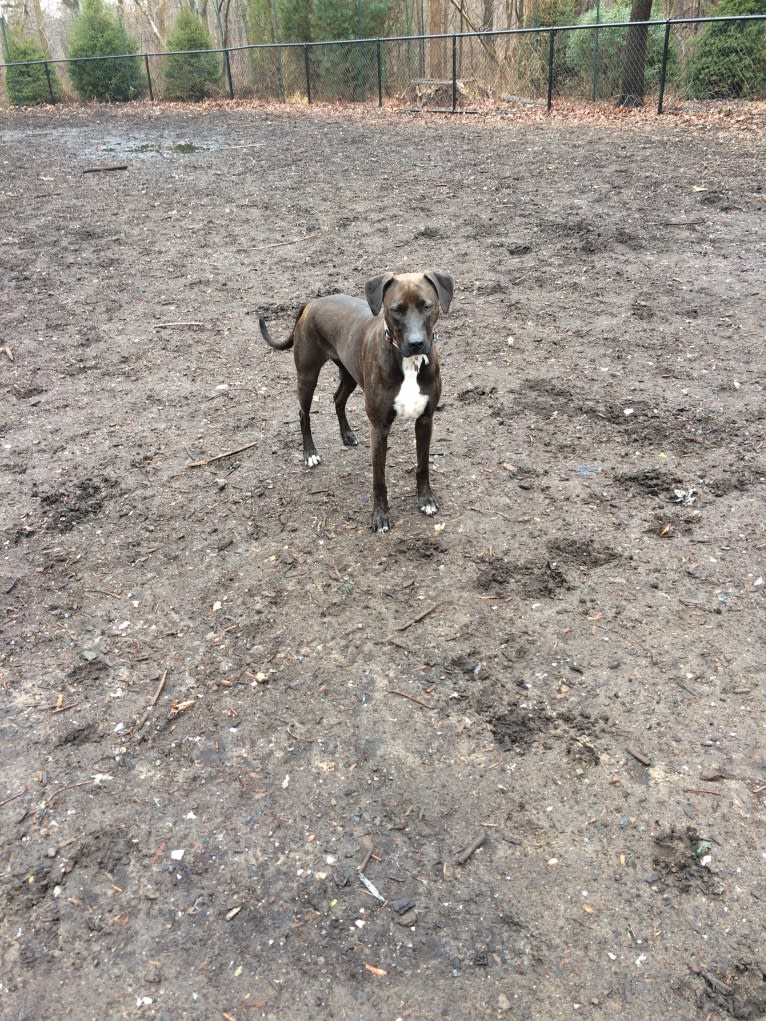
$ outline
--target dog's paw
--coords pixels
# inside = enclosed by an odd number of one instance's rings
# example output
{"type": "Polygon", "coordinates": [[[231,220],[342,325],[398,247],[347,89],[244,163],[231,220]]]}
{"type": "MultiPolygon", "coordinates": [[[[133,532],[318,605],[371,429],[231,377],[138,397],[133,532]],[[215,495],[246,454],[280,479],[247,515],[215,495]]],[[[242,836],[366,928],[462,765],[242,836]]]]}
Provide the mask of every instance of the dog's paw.
{"type": "Polygon", "coordinates": [[[428,516],[432,516],[438,513],[439,509],[439,503],[432,497],[429,497],[419,500],[419,508],[421,512],[428,516]]]}
{"type": "Polygon", "coordinates": [[[377,533],[385,533],[389,531],[391,527],[390,518],[388,512],[376,509],[373,513],[372,526],[372,530],[377,533]]]}
{"type": "Polygon", "coordinates": [[[311,468],[315,467],[321,464],[321,458],[315,451],[314,453],[308,454],[304,456],[304,463],[306,467],[311,468]]]}
{"type": "Polygon", "coordinates": [[[346,432],[342,432],[341,437],[344,445],[349,447],[358,446],[358,440],[355,434],[351,430],[346,432]]]}

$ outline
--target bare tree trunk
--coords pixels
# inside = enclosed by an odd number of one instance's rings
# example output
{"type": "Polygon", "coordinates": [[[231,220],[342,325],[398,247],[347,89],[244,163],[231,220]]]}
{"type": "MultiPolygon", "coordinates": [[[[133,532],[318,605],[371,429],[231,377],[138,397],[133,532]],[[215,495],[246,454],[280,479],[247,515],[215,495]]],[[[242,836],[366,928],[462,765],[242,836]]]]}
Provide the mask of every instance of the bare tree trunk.
{"type": "Polygon", "coordinates": [[[32,0],[32,8],[34,12],[35,30],[41,43],[46,50],[48,49],[48,41],[46,36],[43,15],[40,0],[32,0]]]}
{"type": "MultiPolygon", "coordinates": [[[[444,41],[432,41],[427,44],[428,62],[428,76],[435,79],[442,79],[446,73],[446,50],[444,41]]],[[[428,34],[434,35],[444,32],[444,24],[442,0],[429,0],[428,7],[428,34]]]]}
{"type": "Polygon", "coordinates": [[[505,17],[506,23],[505,27],[511,29],[523,26],[525,17],[524,0],[505,0],[505,17]]]}
{"type": "Polygon", "coordinates": [[[164,3],[160,4],[158,11],[154,12],[158,14],[161,24],[158,23],[148,5],[144,5],[140,0],[134,0],[135,6],[146,19],[154,36],[161,49],[164,45],[164,21],[165,7],[164,3]]]}
{"type": "MultiPolygon", "coordinates": [[[[643,107],[645,92],[645,64],[648,30],[646,23],[628,27],[623,62],[623,69],[621,91],[615,105],[630,108],[643,107]]],[[[652,0],[632,0],[630,21],[647,22],[651,15],[652,0]]]]}

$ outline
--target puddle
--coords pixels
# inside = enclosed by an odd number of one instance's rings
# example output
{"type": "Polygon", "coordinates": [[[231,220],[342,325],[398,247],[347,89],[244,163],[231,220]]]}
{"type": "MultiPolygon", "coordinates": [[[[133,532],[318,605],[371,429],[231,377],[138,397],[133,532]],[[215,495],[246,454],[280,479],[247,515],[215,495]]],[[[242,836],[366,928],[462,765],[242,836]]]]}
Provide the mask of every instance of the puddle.
{"type": "Polygon", "coordinates": [[[207,151],[207,147],[198,145],[190,142],[180,142],[167,145],[148,144],[148,143],[130,146],[124,149],[125,152],[137,155],[166,155],[174,153],[185,154],[207,151]]]}
{"type": "Polygon", "coordinates": [[[143,142],[136,138],[123,138],[110,137],[102,140],[100,144],[92,149],[91,154],[96,156],[108,153],[120,156],[126,156],[150,158],[156,157],[169,158],[176,154],[184,155],[209,151],[213,147],[185,141],[161,143],[151,142],[143,142]]]}

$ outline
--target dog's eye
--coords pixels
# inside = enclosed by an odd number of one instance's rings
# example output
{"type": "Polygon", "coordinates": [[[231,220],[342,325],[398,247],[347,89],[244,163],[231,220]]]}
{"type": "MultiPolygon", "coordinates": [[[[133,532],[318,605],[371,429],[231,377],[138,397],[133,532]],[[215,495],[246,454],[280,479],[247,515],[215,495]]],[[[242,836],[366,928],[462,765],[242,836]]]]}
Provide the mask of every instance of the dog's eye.
{"type": "Polygon", "coordinates": [[[432,311],[434,307],[432,302],[425,302],[422,307],[423,312],[428,312],[432,311]]]}
{"type": "Polygon", "coordinates": [[[401,306],[394,306],[391,310],[392,315],[397,318],[401,318],[404,314],[406,310],[401,306]]]}

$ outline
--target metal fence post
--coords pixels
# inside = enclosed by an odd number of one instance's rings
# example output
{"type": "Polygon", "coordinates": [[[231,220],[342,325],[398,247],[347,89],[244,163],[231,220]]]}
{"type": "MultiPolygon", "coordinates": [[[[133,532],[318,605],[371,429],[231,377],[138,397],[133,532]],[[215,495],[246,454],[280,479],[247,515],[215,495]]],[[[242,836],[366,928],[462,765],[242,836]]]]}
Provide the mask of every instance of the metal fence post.
{"type": "Polygon", "coordinates": [[[312,104],[311,83],[310,73],[311,74],[310,64],[309,45],[304,43],[304,59],[306,83],[307,103],[312,104]]]}
{"type": "Polygon", "coordinates": [[[550,111],[552,107],[554,68],[555,30],[551,30],[549,36],[548,72],[547,110],[550,111]]]}
{"type": "Polygon", "coordinates": [[[151,76],[150,71],[149,59],[148,54],[145,53],[144,56],[147,79],[150,101],[154,102],[153,88],[151,76]]]}
{"type": "Polygon", "coordinates": [[[596,20],[596,25],[594,35],[593,64],[592,91],[592,102],[597,99],[599,69],[600,59],[600,39],[599,35],[600,13],[600,0],[596,0],[595,16],[596,20]]]}
{"type": "Polygon", "coordinates": [[[380,39],[376,39],[376,46],[377,70],[378,98],[378,106],[382,108],[383,102],[382,62],[382,43],[380,39]]]}
{"type": "Polygon", "coordinates": [[[224,51],[224,62],[227,79],[227,84],[229,96],[230,99],[234,99],[234,91],[232,74],[231,69],[230,53],[227,47],[224,51]]]}
{"type": "Polygon", "coordinates": [[[457,35],[453,34],[452,39],[452,101],[451,112],[455,113],[457,109],[457,35]]]}
{"type": "Polygon", "coordinates": [[[46,60],[44,66],[51,103],[55,105],[55,99],[49,67],[49,64],[46,60]]]}
{"type": "Polygon", "coordinates": [[[658,115],[663,113],[663,108],[664,94],[666,82],[667,65],[669,49],[669,43],[671,27],[670,20],[666,21],[665,30],[663,51],[660,76],[659,84],[658,115]]]}

